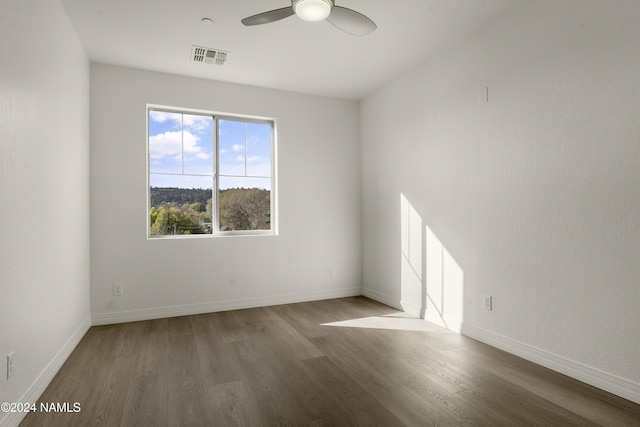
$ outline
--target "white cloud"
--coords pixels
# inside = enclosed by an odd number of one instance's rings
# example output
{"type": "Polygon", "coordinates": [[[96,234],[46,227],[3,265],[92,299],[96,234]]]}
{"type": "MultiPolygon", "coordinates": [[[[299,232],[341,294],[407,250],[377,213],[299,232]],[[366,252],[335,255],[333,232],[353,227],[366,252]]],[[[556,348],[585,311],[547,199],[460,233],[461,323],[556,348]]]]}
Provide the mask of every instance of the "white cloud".
{"type": "Polygon", "coordinates": [[[233,151],[244,151],[244,145],[240,144],[234,144],[232,147],[233,151]]]}
{"type": "Polygon", "coordinates": [[[187,132],[200,133],[208,129],[211,129],[213,125],[213,120],[211,116],[193,115],[160,111],[151,111],[149,115],[150,120],[158,123],[173,122],[175,128],[179,129],[181,127],[187,132]]]}
{"type": "Polygon", "coordinates": [[[167,156],[173,156],[181,154],[182,150],[182,132],[178,131],[170,131],[159,134],[149,137],[149,154],[152,159],[160,159],[167,156]]]}
{"type": "Polygon", "coordinates": [[[183,126],[185,131],[195,132],[199,133],[205,130],[212,128],[213,122],[212,118],[210,116],[192,115],[186,115],[186,113],[183,117],[183,126]]]}
{"type": "MultiPolygon", "coordinates": [[[[250,156],[246,158],[246,161],[249,165],[249,163],[253,163],[254,164],[258,162],[263,159],[259,156],[250,156]]],[[[245,156],[241,154],[242,155],[238,155],[235,160],[240,162],[244,162],[245,160],[245,156]]]]}
{"type": "Polygon", "coordinates": [[[202,146],[198,145],[199,141],[199,137],[189,132],[169,131],[149,137],[149,152],[151,159],[161,159],[167,157],[173,157],[179,161],[184,151],[185,157],[192,155],[200,159],[208,159],[211,155],[205,151],[202,146]]]}
{"type": "Polygon", "coordinates": [[[161,111],[150,111],[149,118],[153,121],[159,123],[163,123],[167,121],[172,121],[179,124],[181,120],[181,114],[161,111]]]}
{"type": "Polygon", "coordinates": [[[259,137],[255,135],[250,135],[248,136],[247,136],[246,140],[248,144],[258,144],[263,142],[263,140],[259,137]]]}

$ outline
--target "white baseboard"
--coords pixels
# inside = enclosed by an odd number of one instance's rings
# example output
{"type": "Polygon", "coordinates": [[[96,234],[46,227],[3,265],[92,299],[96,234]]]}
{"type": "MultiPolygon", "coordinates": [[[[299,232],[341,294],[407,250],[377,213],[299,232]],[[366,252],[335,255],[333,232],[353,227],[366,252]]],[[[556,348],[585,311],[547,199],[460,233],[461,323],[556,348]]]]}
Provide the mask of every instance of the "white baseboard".
{"type": "Polygon", "coordinates": [[[362,295],[362,288],[357,287],[333,290],[279,295],[272,296],[230,300],[162,307],[106,313],[92,314],[92,325],[103,325],[164,318],[224,311],[302,302],[328,299],[349,297],[362,295]]]}
{"type": "Polygon", "coordinates": [[[431,323],[441,326],[457,333],[460,333],[462,325],[461,320],[450,316],[442,316],[429,310],[425,311],[423,307],[409,302],[397,299],[383,293],[367,288],[363,288],[362,295],[394,308],[423,319],[431,323]]]}
{"type": "Polygon", "coordinates": [[[530,361],[616,395],[640,404],[640,384],[608,373],[521,342],[468,324],[463,323],[461,329],[462,334],[530,361]]]}
{"type": "Polygon", "coordinates": [[[400,300],[375,290],[367,288],[361,289],[361,294],[364,296],[379,302],[395,309],[403,311],[403,308],[400,300]]]}
{"type": "Polygon", "coordinates": [[[400,302],[401,308],[402,306],[403,311],[409,314],[418,318],[423,318],[424,313],[423,306],[419,305],[409,302],[405,300],[401,300],[400,302]]]}
{"type": "Polygon", "coordinates": [[[448,329],[454,332],[461,333],[462,323],[459,319],[444,315],[445,316],[441,316],[438,312],[431,310],[427,310],[424,318],[425,320],[448,329]]]}
{"type": "MultiPolygon", "coordinates": [[[[37,401],[75,348],[91,326],[91,320],[88,316],[71,336],[54,357],[37,377],[31,385],[25,392],[19,400],[19,403],[33,403],[37,401]]],[[[0,419],[0,426],[5,427],[14,427],[19,425],[26,415],[26,412],[10,412],[4,419],[0,419]]]]}

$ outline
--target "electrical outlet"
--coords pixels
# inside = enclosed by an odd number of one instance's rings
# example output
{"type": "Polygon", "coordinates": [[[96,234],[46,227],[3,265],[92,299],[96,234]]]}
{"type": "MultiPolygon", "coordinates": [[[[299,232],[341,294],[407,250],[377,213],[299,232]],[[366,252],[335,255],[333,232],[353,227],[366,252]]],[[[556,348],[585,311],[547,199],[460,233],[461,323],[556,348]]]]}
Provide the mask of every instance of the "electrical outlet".
{"type": "Polygon", "coordinates": [[[14,373],[14,369],[15,351],[13,351],[6,355],[7,367],[7,380],[8,380],[12,377],[14,373]]]}
{"type": "Polygon", "coordinates": [[[485,86],[480,89],[477,93],[477,103],[480,104],[484,104],[489,102],[489,97],[488,90],[489,88],[485,86]]]}
{"type": "Polygon", "coordinates": [[[113,295],[116,296],[121,296],[123,293],[123,284],[121,283],[114,283],[113,286],[113,295]]]}
{"type": "Polygon", "coordinates": [[[334,267],[330,267],[330,277],[335,277],[336,275],[336,268],[334,267]]]}
{"type": "Polygon", "coordinates": [[[484,295],[483,300],[483,306],[485,310],[492,311],[492,296],[486,295],[484,295]]]}

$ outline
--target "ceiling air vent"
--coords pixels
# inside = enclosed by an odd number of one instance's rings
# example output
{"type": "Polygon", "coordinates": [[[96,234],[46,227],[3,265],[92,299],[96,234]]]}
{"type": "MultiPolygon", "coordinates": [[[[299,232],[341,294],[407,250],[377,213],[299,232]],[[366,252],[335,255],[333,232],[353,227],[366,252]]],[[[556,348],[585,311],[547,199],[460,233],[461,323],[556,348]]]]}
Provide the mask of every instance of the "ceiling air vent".
{"type": "Polygon", "coordinates": [[[227,59],[229,52],[208,48],[193,45],[192,48],[192,53],[191,57],[193,62],[199,63],[208,64],[224,65],[227,59]]]}

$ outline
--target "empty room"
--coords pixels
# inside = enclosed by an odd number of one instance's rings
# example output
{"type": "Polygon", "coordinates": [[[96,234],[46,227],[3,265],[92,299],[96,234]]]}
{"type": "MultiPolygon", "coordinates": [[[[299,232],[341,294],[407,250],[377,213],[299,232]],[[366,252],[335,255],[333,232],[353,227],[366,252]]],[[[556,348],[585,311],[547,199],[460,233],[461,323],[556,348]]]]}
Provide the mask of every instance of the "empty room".
{"type": "Polygon", "coordinates": [[[0,13],[0,426],[289,426],[562,425],[640,426],[640,29],[640,2],[633,0],[134,0],[1,0],[0,13]]]}

